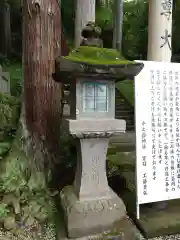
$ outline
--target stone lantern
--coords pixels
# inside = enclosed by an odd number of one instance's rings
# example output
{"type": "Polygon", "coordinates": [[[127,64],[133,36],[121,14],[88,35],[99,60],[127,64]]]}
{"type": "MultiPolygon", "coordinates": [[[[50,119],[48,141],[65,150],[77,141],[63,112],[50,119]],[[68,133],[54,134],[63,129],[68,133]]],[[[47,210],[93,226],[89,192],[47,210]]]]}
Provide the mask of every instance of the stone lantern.
{"type": "Polygon", "coordinates": [[[62,191],[60,195],[61,203],[64,213],[68,237],[77,239],[85,236],[98,234],[113,228],[113,225],[126,216],[126,209],[124,203],[108,185],[106,173],[106,158],[109,140],[112,135],[124,133],[126,129],[126,125],[124,120],[115,119],[115,82],[130,77],[137,75],[141,70],[143,66],[141,63],[131,62],[126,60],[120,56],[120,53],[113,49],[104,49],[102,46],[102,41],[98,42],[97,31],[93,40],[93,34],[94,28],[92,27],[89,34],[85,44],[74,50],[66,57],[60,57],[56,62],[56,71],[53,76],[55,81],[59,81],[65,84],[70,84],[70,94],[69,98],[70,110],[70,117],[63,120],[64,128],[77,140],[77,154],[78,158],[76,174],[73,186],[66,186],[62,191]]]}

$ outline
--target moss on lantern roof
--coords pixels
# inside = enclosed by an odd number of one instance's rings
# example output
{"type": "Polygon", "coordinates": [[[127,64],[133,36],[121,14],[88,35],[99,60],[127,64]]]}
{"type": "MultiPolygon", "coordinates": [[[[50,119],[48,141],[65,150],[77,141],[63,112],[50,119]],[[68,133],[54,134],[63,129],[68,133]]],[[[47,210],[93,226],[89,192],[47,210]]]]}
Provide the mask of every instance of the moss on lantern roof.
{"type": "Polygon", "coordinates": [[[85,46],[81,46],[78,48],[73,50],[68,56],[64,57],[65,59],[77,62],[85,63],[95,65],[118,65],[135,64],[135,62],[133,61],[126,60],[117,50],[113,49],[102,48],[98,47],[85,46]]]}

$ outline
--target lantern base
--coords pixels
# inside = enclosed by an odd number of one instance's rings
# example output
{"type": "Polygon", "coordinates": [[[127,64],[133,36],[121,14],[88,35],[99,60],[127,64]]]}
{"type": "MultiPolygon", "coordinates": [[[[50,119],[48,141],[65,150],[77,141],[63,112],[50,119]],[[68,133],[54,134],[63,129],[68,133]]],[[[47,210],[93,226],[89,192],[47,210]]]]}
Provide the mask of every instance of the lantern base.
{"type": "Polygon", "coordinates": [[[112,229],[116,223],[126,216],[126,209],[124,204],[122,200],[110,189],[111,193],[108,198],[104,199],[96,200],[82,201],[78,200],[73,186],[66,186],[62,191],[60,195],[61,200],[61,204],[64,212],[64,216],[66,223],[67,232],[69,238],[78,238],[86,236],[91,235],[99,234],[112,229]]]}

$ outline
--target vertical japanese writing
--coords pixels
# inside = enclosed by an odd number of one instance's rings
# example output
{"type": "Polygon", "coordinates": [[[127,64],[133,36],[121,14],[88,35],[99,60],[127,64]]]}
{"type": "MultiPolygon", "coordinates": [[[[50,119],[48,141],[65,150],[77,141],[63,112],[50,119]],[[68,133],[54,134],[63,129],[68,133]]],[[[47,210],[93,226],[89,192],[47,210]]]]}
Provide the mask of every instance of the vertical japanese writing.
{"type": "Polygon", "coordinates": [[[156,136],[158,140],[156,141],[158,142],[157,151],[159,164],[162,164],[162,158],[163,160],[162,155],[162,118],[161,120],[162,115],[161,102],[162,102],[161,95],[161,87],[160,72],[158,69],[156,73],[157,75],[157,80],[156,84],[157,94],[157,104],[156,102],[157,110],[157,114],[156,112],[157,118],[157,127],[156,125],[157,130],[157,134],[156,136]]]}
{"type": "MultiPolygon", "coordinates": [[[[142,156],[142,165],[144,169],[143,177],[142,182],[143,180],[143,195],[147,195],[148,194],[147,185],[147,175],[145,171],[147,166],[147,157],[144,153],[142,156]]],[[[141,135],[142,147],[142,151],[145,152],[147,147],[147,133],[146,124],[143,120],[142,125],[141,135]]]]}
{"type": "Polygon", "coordinates": [[[164,152],[165,168],[165,188],[166,192],[169,192],[169,155],[168,148],[169,150],[168,137],[168,103],[168,84],[167,73],[165,70],[163,73],[163,107],[163,135],[164,141],[163,148],[164,152]]]}
{"type": "MultiPolygon", "coordinates": [[[[161,15],[167,18],[168,22],[169,21],[172,13],[172,0],[163,0],[161,4],[161,15]]],[[[162,36],[161,37],[162,41],[163,40],[161,45],[160,48],[162,48],[166,45],[168,45],[168,47],[171,51],[171,35],[168,30],[169,29],[165,29],[164,31],[164,35],[162,36]]]]}
{"type": "Polygon", "coordinates": [[[171,51],[171,43],[170,45],[171,39],[171,34],[169,34],[167,29],[166,28],[163,36],[161,36],[161,38],[163,41],[162,45],[159,47],[162,48],[166,45],[168,45],[168,46],[171,51]]]}
{"type": "Polygon", "coordinates": [[[162,9],[161,14],[162,15],[166,17],[168,21],[169,21],[172,11],[172,0],[163,0],[161,4],[162,9]]]}
{"type": "Polygon", "coordinates": [[[94,155],[92,158],[92,174],[91,178],[92,176],[91,181],[95,183],[96,183],[97,187],[99,184],[99,173],[98,168],[100,164],[99,162],[100,160],[98,155],[94,155]]]}
{"type": "Polygon", "coordinates": [[[177,72],[175,72],[175,135],[176,133],[175,139],[176,149],[176,153],[177,175],[177,188],[180,189],[180,136],[179,125],[180,121],[179,116],[179,110],[180,112],[179,103],[180,99],[179,96],[180,92],[179,83],[179,73],[177,72]]]}
{"type": "Polygon", "coordinates": [[[153,179],[156,180],[156,141],[156,125],[155,114],[156,106],[155,102],[156,94],[156,87],[155,78],[155,74],[154,70],[151,70],[150,75],[151,73],[151,123],[152,139],[152,161],[153,175],[153,179]]]}
{"type": "Polygon", "coordinates": [[[171,186],[171,191],[175,191],[176,184],[175,177],[175,155],[174,157],[175,149],[174,134],[173,130],[174,118],[174,96],[173,79],[173,75],[172,71],[169,71],[169,97],[168,95],[169,101],[169,144],[170,146],[169,151],[170,157],[171,171],[171,183],[170,188],[171,186]]]}

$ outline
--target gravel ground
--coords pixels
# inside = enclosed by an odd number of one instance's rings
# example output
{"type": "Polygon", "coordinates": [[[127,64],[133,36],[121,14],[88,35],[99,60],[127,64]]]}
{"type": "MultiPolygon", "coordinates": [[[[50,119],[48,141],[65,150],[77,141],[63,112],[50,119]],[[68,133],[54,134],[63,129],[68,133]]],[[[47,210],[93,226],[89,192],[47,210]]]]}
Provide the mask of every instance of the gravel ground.
{"type": "Polygon", "coordinates": [[[177,235],[172,235],[159,237],[148,239],[151,240],[180,240],[180,235],[179,234],[177,235]]]}

